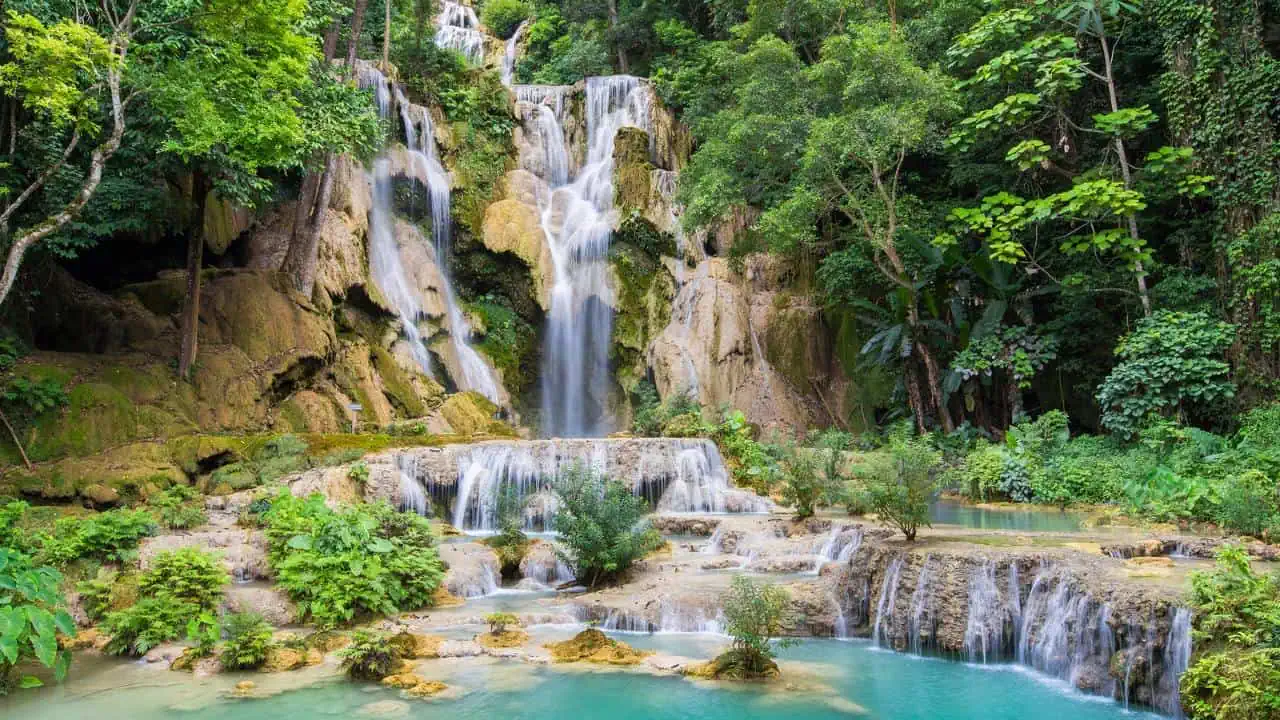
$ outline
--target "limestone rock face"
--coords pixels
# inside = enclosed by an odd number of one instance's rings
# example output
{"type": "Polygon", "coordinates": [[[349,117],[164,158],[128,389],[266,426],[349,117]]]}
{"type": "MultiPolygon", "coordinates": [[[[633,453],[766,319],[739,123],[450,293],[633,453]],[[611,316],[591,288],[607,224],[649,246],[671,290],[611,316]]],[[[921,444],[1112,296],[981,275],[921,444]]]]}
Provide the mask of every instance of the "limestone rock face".
{"type": "Polygon", "coordinates": [[[759,330],[753,323],[753,297],[723,259],[711,258],[701,263],[684,282],[674,301],[671,321],[647,350],[648,363],[661,397],[670,397],[685,393],[694,394],[705,406],[716,407],[727,403],[744,411],[750,420],[765,427],[805,427],[810,415],[802,396],[790,387],[765,358],[759,330]]]}
{"type": "Polygon", "coordinates": [[[484,214],[480,239],[487,250],[500,254],[509,252],[528,268],[533,298],[544,312],[549,308],[551,289],[554,283],[554,263],[546,234],[542,227],[542,208],[552,203],[552,193],[547,182],[527,169],[518,168],[509,172],[503,180],[502,198],[487,207],[484,214]]]}
{"type": "Polygon", "coordinates": [[[283,592],[273,587],[268,587],[234,584],[225,588],[224,605],[229,612],[236,613],[252,612],[260,614],[270,624],[278,627],[293,623],[296,617],[296,609],[283,592]]]}
{"type": "Polygon", "coordinates": [[[214,192],[210,193],[206,201],[204,217],[204,236],[206,247],[216,255],[222,255],[239,236],[250,227],[253,221],[253,215],[248,209],[238,206],[214,192]]]}

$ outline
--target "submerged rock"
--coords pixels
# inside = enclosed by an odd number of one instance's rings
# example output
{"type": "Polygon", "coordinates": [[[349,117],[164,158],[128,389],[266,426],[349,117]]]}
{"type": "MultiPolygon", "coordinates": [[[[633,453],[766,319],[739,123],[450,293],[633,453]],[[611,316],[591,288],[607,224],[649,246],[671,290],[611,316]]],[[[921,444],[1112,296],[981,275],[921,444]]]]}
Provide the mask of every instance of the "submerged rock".
{"type": "Polygon", "coordinates": [[[582,662],[615,665],[636,665],[641,663],[644,657],[652,653],[636,650],[626,644],[608,637],[601,631],[594,629],[587,629],[570,640],[545,645],[555,662],[582,662]]]}

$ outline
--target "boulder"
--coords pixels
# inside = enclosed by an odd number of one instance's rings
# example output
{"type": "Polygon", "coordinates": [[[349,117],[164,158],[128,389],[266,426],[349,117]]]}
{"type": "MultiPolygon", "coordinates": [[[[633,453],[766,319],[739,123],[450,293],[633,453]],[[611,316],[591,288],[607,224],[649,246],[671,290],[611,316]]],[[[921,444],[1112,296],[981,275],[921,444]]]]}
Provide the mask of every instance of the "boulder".
{"type": "Polygon", "coordinates": [[[285,594],[274,586],[270,587],[234,584],[227,587],[224,594],[224,606],[229,613],[243,613],[250,612],[259,614],[270,624],[277,627],[292,623],[297,615],[296,609],[285,594]]]}
{"type": "Polygon", "coordinates": [[[602,632],[593,628],[583,631],[572,639],[557,643],[551,643],[544,646],[550,651],[554,662],[582,662],[613,665],[639,665],[644,657],[652,653],[638,651],[626,644],[608,637],[602,632]]]}
{"type": "Polygon", "coordinates": [[[500,633],[487,632],[478,634],[475,638],[476,642],[486,649],[513,648],[521,646],[529,641],[529,634],[523,630],[515,629],[507,629],[500,633]]]}
{"type": "Polygon", "coordinates": [[[278,646],[274,646],[268,650],[266,661],[259,670],[268,673],[293,671],[308,665],[308,658],[306,652],[278,646]]]}
{"type": "Polygon", "coordinates": [[[80,489],[79,494],[95,508],[107,508],[116,505],[121,499],[118,491],[114,489],[98,483],[94,483],[80,489]]]}
{"type": "MultiPolygon", "coordinates": [[[[511,253],[528,266],[539,306],[545,311],[550,308],[550,292],[554,282],[554,263],[546,236],[541,224],[541,215],[537,205],[509,197],[488,206],[485,212],[482,229],[482,241],[487,249],[496,253],[511,253]]],[[[525,171],[514,171],[512,175],[518,175],[525,171]]]]}

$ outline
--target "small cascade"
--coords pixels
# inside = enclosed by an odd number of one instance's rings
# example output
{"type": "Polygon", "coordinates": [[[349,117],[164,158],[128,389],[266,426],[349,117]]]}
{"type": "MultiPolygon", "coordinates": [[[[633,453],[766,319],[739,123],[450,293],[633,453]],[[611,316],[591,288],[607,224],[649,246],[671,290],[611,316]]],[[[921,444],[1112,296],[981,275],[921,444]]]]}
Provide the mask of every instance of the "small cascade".
{"type": "MultiPolygon", "coordinates": [[[[569,166],[567,155],[548,159],[548,181],[552,193],[542,209],[541,224],[550,245],[554,274],[544,351],[542,421],[543,434],[550,437],[586,437],[603,435],[608,431],[607,398],[611,384],[608,359],[612,325],[612,293],[609,284],[608,255],[614,217],[613,157],[615,136],[624,125],[651,131],[652,89],[638,78],[627,76],[589,77],[586,82],[587,159],[571,182],[559,183],[558,168],[569,166]]],[[[541,113],[549,121],[557,113],[541,113]]]]}
{"type": "Polygon", "coordinates": [[[511,37],[506,41],[501,68],[501,81],[506,86],[510,88],[513,84],[519,44],[523,38],[529,26],[529,19],[521,22],[511,37]]]}
{"type": "MultiPolygon", "coordinates": [[[[458,365],[458,376],[452,379],[461,389],[478,391],[499,405],[505,404],[504,393],[492,369],[469,343],[471,329],[454,294],[447,270],[447,259],[451,250],[451,179],[440,161],[434,137],[434,123],[428,109],[410,104],[399,87],[391,84],[382,72],[363,62],[358,69],[360,86],[374,89],[381,117],[389,118],[395,105],[404,131],[407,165],[403,171],[426,186],[431,206],[433,259],[440,273],[451,346],[458,365]]],[[[402,266],[396,232],[396,222],[391,205],[391,157],[385,155],[374,162],[373,203],[370,213],[370,265],[375,281],[398,313],[414,359],[424,372],[430,374],[431,362],[417,323],[424,314],[402,266]]],[[[404,224],[403,228],[410,238],[422,240],[416,226],[404,224]]]]}
{"type": "Polygon", "coordinates": [[[550,590],[575,580],[575,575],[571,567],[557,554],[553,552],[536,556],[527,556],[520,564],[522,579],[518,586],[522,589],[535,590],[550,590]]]}
{"type": "MultiPolygon", "coordinates": [[[[1099,664],[1106,668],[1115,650],[1114,637],[1109,624],[1110,608],[1084,592],[1077,591],[1067,577],[1060,577],[1046,568],[1037,575],[1026,603],[1021,637],[1017,641],[1016,661],[1075,685],[1088,664],[1099,664]]],[[[1106,687],[1097,689],[1105,694],[1106,687]]]]}
{"type": "Polygon", "coordinates": [[[890,564],[885,574],[877,606],[877,611],[872,633],[872,640],[877,647],[894,647],[890,634],[893,621],[892,614],[896,601],[897,588],[905,558],[899,555],[890,564]],[[887,623],[883,623],[887,612],[890,616],[887,623]]]}
{"type": "Polygon", "coordinates": [[[442,48],[459,52],[465,57],[469,64],[476,66],[484,63],[486,38],[479,28],[480,24],[475,12],[472,8],[451,0],[445,0],[436,21],[436,33],[434,38],[436,45],[442,48]]]}
{"type": "Polygon", "coordinates": [[[723,527],[718,525],[713,532],[705,546],[700,549],[700,553],[711,555],[721,554],[724,532],[723,527]]]}
{"type": "Polygon", "coordinates": [[[830,562],[847,563],[860,547],[863,539],[863,533],[860,527],[850,528],[839,526],[834,526],[815,554],[815,565],[812,571],[816,575],[825,564],[830,562]]]}
{"type": "Polygon", "coordinates": [[[450,508],[448,517],[459,530],[476,533],[496,532],[500,524],[499,503],[504,493],[509,493],[522,509],[524,530],[538,532],[550,531],[560,502],[553,491],[557,481],[573,468],[584,467],[626,483],[636,495],[643,497],[656,509],[667,512],[738,513],[765,513],[772,507],[768,500],[731,486],[728,471],[714,443],[704,440],[665,439],[655,440],[582,440],[480,443],[472,446],[451,446],[448,453],[433,453],[433,467],[419,466],[412,473],[436,506],[450,508]]]}
{"type": "Polygon", "coordinates": [[[1178,608],[1174,612],[1168,637],[1166,638],[1163,656],[1163,674],[1158,685],[1155,703],[1158,709],[1177,718],[1183,717],[1179,688],[1180,677],[1189,665],[1192,652],[1192,614],[1187,608],[1178,608]]]}
{"type": "Polygon", "coordinates": [[[969,580],[969,601],[964,646],[969,662],[986,663],[1001,659],[1003,650],[1008,647],[1009,640],[1013,637],[1013,620],[1008,607],[1001,596],[996,579],[996,568],[994,563],[988,561],[980,568],[973,570],[969,580]]]}
{"type": "Polygon", "coordinates": [[[830,601],[835,609],[836,617],[833,626],[833,634],[836,639],[847,639],[850,637],[848,623],[843,608],[834,593],[830,597],[830,601]]]}
{"type": "Polygon", "coordinates": [[[412,511],[419,515],[429,515],[430,504],[423,486],[417,480],[411,462],[402,457],[397,459],[397,467],[399,478],[399,506],[402,511],[412,511]]]}
{"type": "MultiPolygon", "coordinates": [[[[926,644],[924,631],[926,616],[930,619],[930,627],[933,623],[932,597],[930,593],[929,581],[930,577],[929,573],[932,556],[927,556],[921,567],[911,601],[911,614],[909,620],[909,645],[913,653],[920,654],[924,651],[926,644]]],[[[931,626],[928,635],[932,639],[933,631],[931,626]]]]}
{"type": "Polygon", "coordinates": [[[598,627],[605,631],[640,633],[679,633],[724,634],[724,619],[721,611],[695,607],[688,607],[674,601],[667,601],[662,603],[656,618],[615,609],[610,609],[598,627]]]}

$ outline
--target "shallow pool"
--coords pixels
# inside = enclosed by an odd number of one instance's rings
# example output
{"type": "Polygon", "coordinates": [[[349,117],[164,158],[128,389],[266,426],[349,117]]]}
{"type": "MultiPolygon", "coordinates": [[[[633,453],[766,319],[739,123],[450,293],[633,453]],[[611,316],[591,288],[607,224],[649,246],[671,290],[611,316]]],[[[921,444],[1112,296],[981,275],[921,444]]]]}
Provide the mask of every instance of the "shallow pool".
{"type": "Polygon", "coordinates": [[[931,522],[936,525],[952,525],[975,529],[1056,532],[1076,532],[1082,530],[1082,517],[1076,513],[1047,509],[1024,510],[1011,508],[996,508],[977,506],[946,500],[938,500],[931,507],[931,522]]]}
{"type": "MultiPolygon", "coordinates": [[[[598,718],[602,720],[658,719],[737,720],[748,718],[785,718],[803,720],[858,717],[900,720],[1101,720],[1155,716],[1127,711],[1108,700],[1084,696],[1062,685],[1009,665],[978,666],[938,659],[919,658],[876,649],[864,641],[811,640],[784,652],[781,662],[787,681],[770,687],[697,683],[678,678],[568,666],[554,668],[486,658],[425,661],[416,672],[423,677],[448,682],[452,695],[427,701],[402,700],[397,691],[346,682],[333,667],[312,669],[308,686],[254,699],[232,699],[227,692],[237,679],[252,678],[264,694],[299,680],[277,675],[225,675],[203,681],[130,663],[92,663],[64,686],[24,692],[0,701],[0,716],[49,720],[169,720],[274,720],[278,718],[414,718],[424,720],[598,718]]],[[[724,645],[726,639],[712,635],[620,635],[633,645],[666,653],[705,657],[724,645]]]]}

